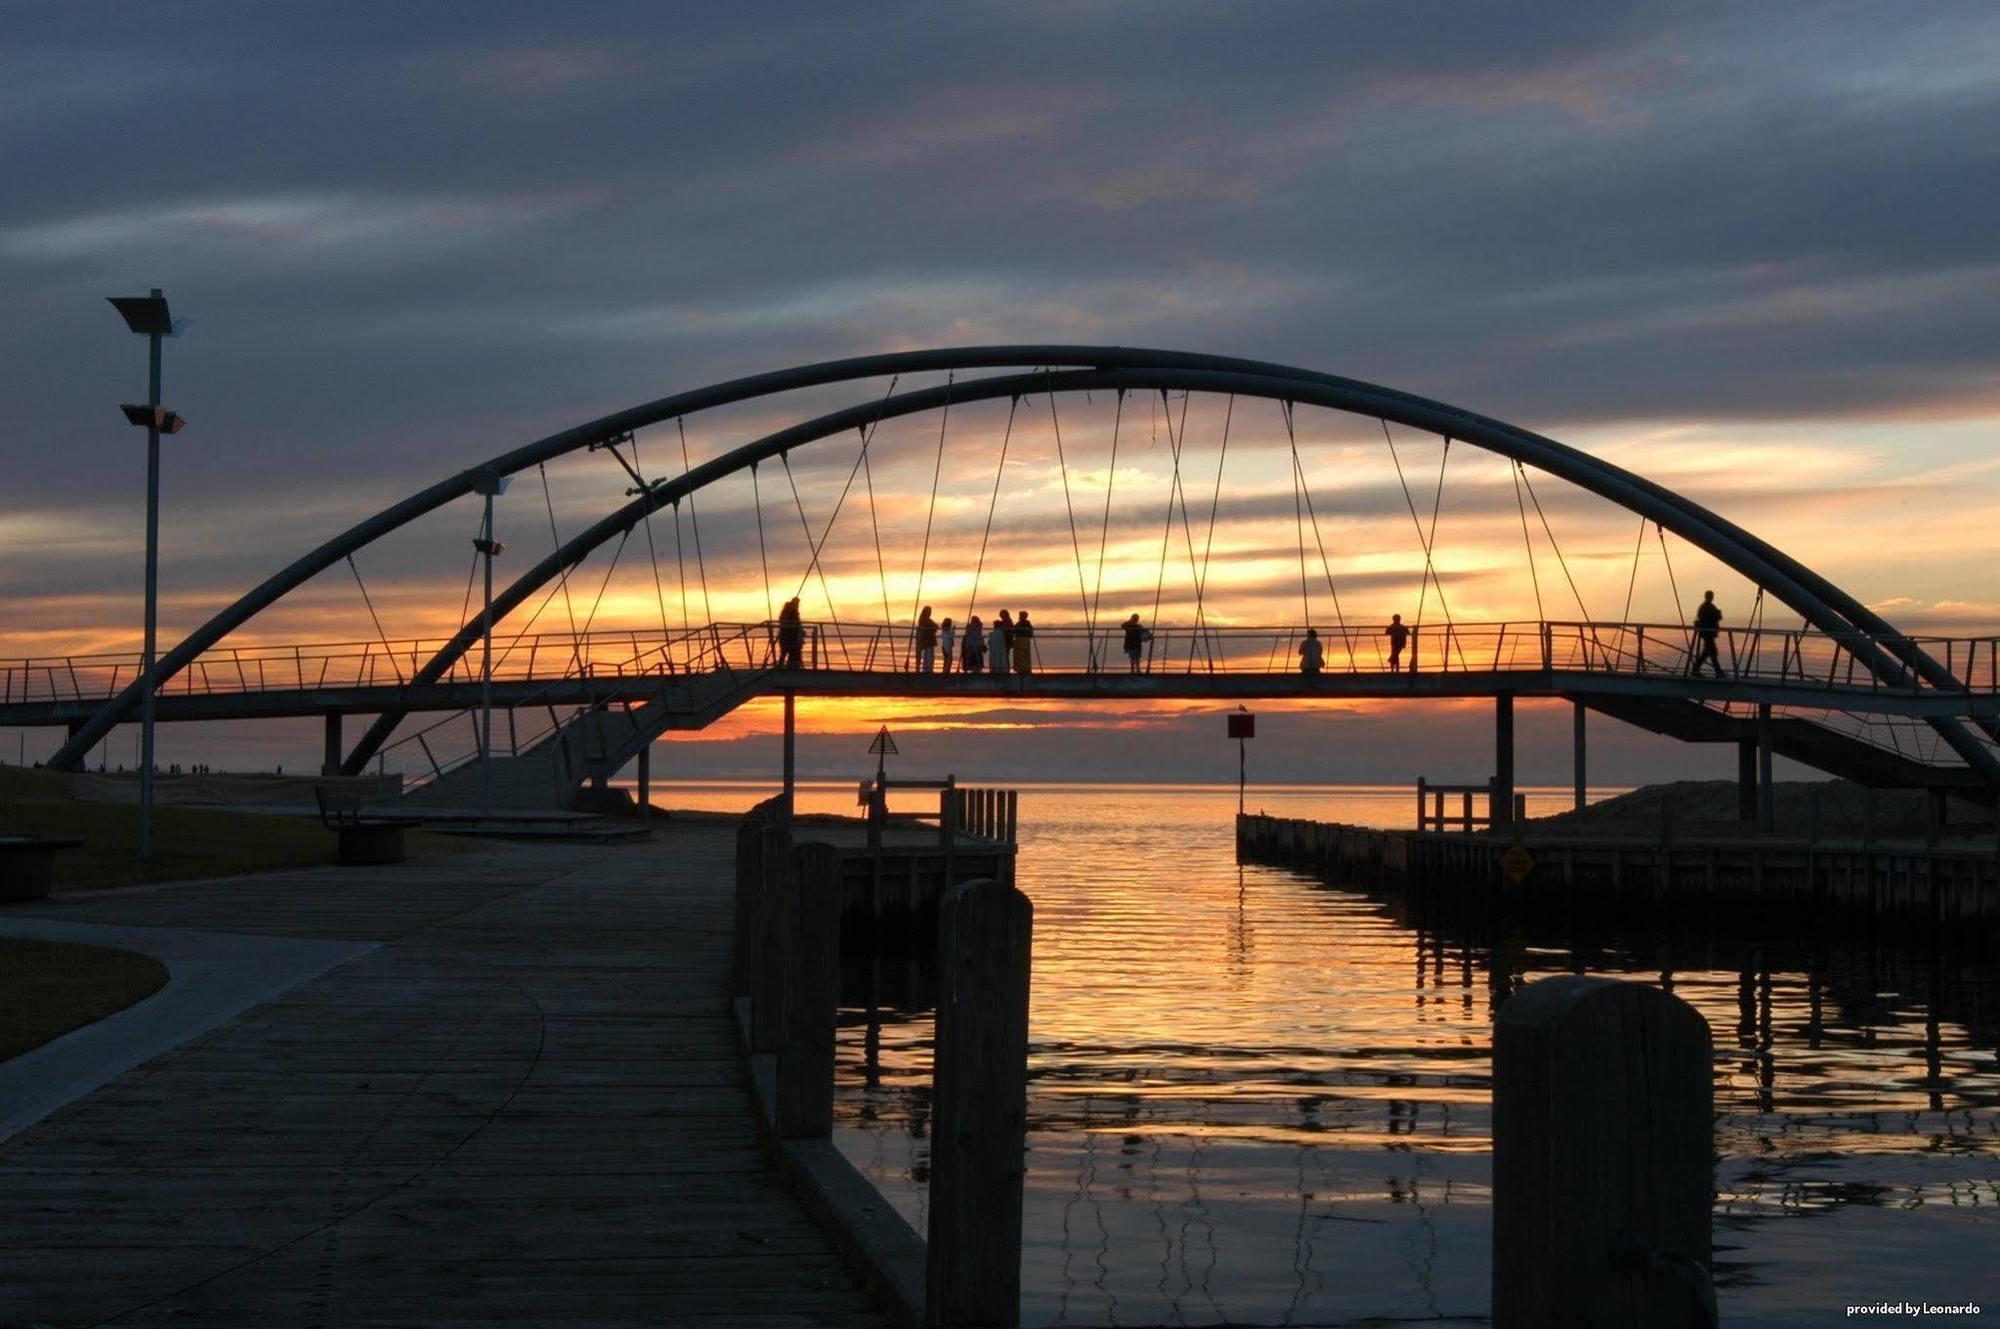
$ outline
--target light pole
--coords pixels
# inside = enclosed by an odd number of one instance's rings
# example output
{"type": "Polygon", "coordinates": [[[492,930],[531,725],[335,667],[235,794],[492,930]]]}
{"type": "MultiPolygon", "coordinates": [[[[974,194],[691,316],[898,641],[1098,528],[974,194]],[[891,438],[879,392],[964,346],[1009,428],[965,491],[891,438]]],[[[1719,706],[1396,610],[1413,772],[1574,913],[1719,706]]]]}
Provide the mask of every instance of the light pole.
{"type": "Polygon", "coordinates": [[[133,332],[149,339],[149,391],[146,405],[123,404],[120,408],[129,424],[146,428],[148,437],[144,629],[142,655],[143,694],[140,769],[139,855],[142,860],[151,858],[154,790],[155,662],[156,634],[159,503],[159,436],[175,434],[185,425],[182,417],[161,407],[161,340],[178,332],[161,289],[153,288],[148,296],[108,298],[133,332]]]}
{"type": "Polygon", "coordinates": [[[505,493],[512,480],[488,469],[473,473],[473,489],[485,498],[481,537],[472,542],[484,561],[484,590],[482,615],[481,724],[480,746],[481,782],[480,812],[482,817],[491,816],[492,734],[491,665],[493,558],[504,551],[504,545],[494,539],[494,498],[505,493]]]}

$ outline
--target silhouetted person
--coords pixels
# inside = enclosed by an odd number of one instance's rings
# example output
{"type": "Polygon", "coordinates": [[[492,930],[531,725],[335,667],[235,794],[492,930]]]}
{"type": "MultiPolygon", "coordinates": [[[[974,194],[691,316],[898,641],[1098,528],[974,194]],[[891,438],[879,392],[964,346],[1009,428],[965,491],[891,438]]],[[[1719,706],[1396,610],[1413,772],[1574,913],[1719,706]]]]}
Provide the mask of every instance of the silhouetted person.
{"type": "Polygon", "coordinates": [[[971,674],[980,672],[985,666],[986,638],[981,620],[976,614],[968,618],[962,649],[962,673],[971,674]]]}
{"type": "Polygon", "coordinates": [[[1704,601],[1695,614],[1696,640],[1697,648],[1689,668],[1690,674],[1698,674],[1704,661],[1711,665],[1717,678],[1724,677],[1724,672],[1719,660],[1718,647],[1719,630],[1723,617],[1721,610],[1714,604],[1714,591],[1704,591],[1704,601]]]}
{"type": "Polygon", "coordinates": [[[953,619],[947,617],[942,622],[940,632],[940,673],[951,673],[957,633],[953,619]]]}
{"type": "Polygon", "coordinates": [[[998,614],[990,634],[989,647],[991,659],[990,668],[992,673],[1000,675],[1008,674],[1012,649],[1013,621],[1009,612],[1003,609],[998,614]]]}
{"type": "Polygon", "coordinates": [[[779,667],[787,669],[802,669],[803,627],[800,615],[798,598],[794,597],[786,602],[780,612],[777,635],[780,658],[779,667]]]}
{"type": "Polygon", "coordinates": [[[1028,612],[1024,610],[1016,619],[1011,636],[1011,645],[1014,672],[1024,675],[1033,673],[1033,641],[1034,631],[1028,612]]]}
{"type": "Polygon", "coordinates": [[[1409,628],[1402,622],[1400,614],[1394,614],[1384,634],[1389,639],[1390,645],[1389,668],[1390,672],[1400,672],[1400,658],[1406,646],[1410,633],[1409,628]]]}
{"type": "Polygon", "coordinates": [[[1309,676],[1316,676],[1322,672],[1324,657],[1323,647],[1316,630],[1308,627],[1304,641],[1299,650],[1301,674],[1309,676]]]}
{"type": "Polygon", "coordinates": [[[916,628],[916,645],[919,673],[934,673],[935,657],[938,640],[938,627],[932,617],[932,607],[924,606],[920,614],[916,628]]]}
{"type": "Polygon", "coordinates": [[[1131,674],[1140,674],[1144,646],[1152,639],[1152,633],[1142,625],[1140,615],[1134,612],[1123,626],[1123,649],[1128,657],[1131,674]]]}

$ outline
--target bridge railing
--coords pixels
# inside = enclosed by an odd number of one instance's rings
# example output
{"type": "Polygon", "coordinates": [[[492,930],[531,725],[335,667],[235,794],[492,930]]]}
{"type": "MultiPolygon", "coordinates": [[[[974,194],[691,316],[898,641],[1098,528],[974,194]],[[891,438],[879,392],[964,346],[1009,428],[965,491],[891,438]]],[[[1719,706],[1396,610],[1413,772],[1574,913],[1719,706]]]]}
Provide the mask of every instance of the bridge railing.
{"type": "MultiPolygon", "coordinates": [[[[1912,671],[1885,681],[1866,662],[1876,652],[1904,661],[1921,650],[1953,672],[1965,693],[2000,692],[2000,637],[1841,637],[1806,629],[1724,628],[1717,633],[1714,662],[1699,660],[1700,635],[1685,624],[1531,621],[1412,624],[1398,653],[1382,624],[1315,624],[1324,673],[1422,673],[1578,671],[1641,676],[1708,674],[1732,679],[1832,689],[1935,691],[1912,671]]],[[[673,678],[774,668],[781,662],[773,623],[717,623],[684,629],[496,634],[491,675],[499,682],[560,683],[580,676],[673,678]]],[[[1307,636],[1303,625],[1159,625],[1145,634],[1135,666],[1125,651],[1122,623],[1088,627],[1070,624],[1036,626],[1029,651],[1032,670],[1060,674],[1279,674],[1299,672],[1307,636]]],[[[373,642],[233,646],[210,650],[161,686],[162,696],[406,686],[445,643],[441,638],[373,642]]],[[[95,702],[114,695],[140,673],[137,655],[80,655],[0,660],[0,703],[95,702]]],[[[801,664],[807,669],[878,673],[915,673],[917,656],[911,624],[807,622],[801,664]]],[[[475,644],[434,681],[447,684],[477,683],[482,653],[475,644]]],[[[955,637],[952,660],[936,659],[936,672],[956,672],[962,664],[963,632],[955,637]]],[[[999,650],[988,627],[987,670],[999,650]]]]}

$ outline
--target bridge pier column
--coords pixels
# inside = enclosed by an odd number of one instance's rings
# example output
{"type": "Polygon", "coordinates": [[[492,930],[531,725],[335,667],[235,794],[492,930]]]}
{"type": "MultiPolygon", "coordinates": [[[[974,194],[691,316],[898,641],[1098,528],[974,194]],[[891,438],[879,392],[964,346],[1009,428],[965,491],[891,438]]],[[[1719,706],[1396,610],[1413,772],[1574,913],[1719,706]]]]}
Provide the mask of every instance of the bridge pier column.
{"type": "Polygon", "coordinates": [[[1768,834],[1774,830],[1774,793],[1772,779],[1773,758],[1771,720],[1771,707],[1769,703],[1760,703],[1757,712],[1757,746],[1758,822],[1760,831],[1768,834]]]}
{"type": "Polygon", "coordinates": [[[1738,739],[1738,820],[1745,823],[1753,822],[1757,819],[1759,805],[1757,771],[1758,767],[1758,743],[1754,738],[1738,739]]]}
{"type": "Polygon", "coordinates": [[[1573,797],[1575,810],[1581,811],[1585,807],[1587,786],[1586,761],[1587,707],[1582,701],[1573,702],[1573,797]]]}
{"type": "Polygon", "coordinates": [[[1513,820],[1515,777],[1515,740],[1513,695],[1502,693],[1495,698],[1495,770],[1490,798],[1489,818],[1492,827],[1496,832],[1511,828],[1513,820]]]}
{"type": "Polygon", "coordinates": [[[327,711],[324,716],[324,731],[322,775],[330,777],[339,775],[341,771],[343,749],[342,736],[343,715],[337,711],[327,711]]]}

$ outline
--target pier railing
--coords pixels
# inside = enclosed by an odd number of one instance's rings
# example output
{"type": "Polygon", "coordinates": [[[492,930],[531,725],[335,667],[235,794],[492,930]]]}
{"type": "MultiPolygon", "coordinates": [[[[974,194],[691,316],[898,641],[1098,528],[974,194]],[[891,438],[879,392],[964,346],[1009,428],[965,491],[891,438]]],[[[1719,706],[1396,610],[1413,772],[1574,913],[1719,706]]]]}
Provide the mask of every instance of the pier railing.
{"type": "MultiPolygon", "coordinates": [[[[1392,668],[1390,644],[1381,625],[1315,625],[1325,673],[1350,675],[1583,672],[1650,677],[1689,676],[1701,652],[1699,634],[1687,625],[1549,620],[1415,625],[1392,668]]],[[[1717,632],[1715,660],[1700,672],[1725,679],[1854,691],[1942,692],[1911,668],[1879,677],[1870,659],[1906,663],[1922,653],[1950,670],[1963,694],[2000,694],[2000,637],[1831,635],[1806,629],[1726,628],[1717,632]]],[[[684,629],[495,634],[492,677],[501,682],[693,675],[776,668],[783,664],[775,623],[716,623],[684,629]]],[[[1118,626],[1037,625],[1028,654],[1035,672],[1077,675],[1297,674],[1306,626],[1162,625],[1151,629],[1135,663],[1124,651],[1118,626]]],[[[408,685],[447,641],[422,638],[319,644],[250,644],[212,648],[160,686],[163,697],[408,685]]],[[[102,700],[139,678],[139,656],[135,653],[0,659],[0,704],[102,700]]],[[[805,623],[797,667],[817,672],[917,675],[913,630],[909,624],[805,623]]],[[[481,654],[476,645],[431,681],[469,684],[481,678],[481,654]]],[[[963,653],[934,670],[940,681],[958,672],[963,653]]]]}

